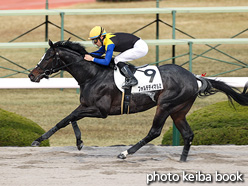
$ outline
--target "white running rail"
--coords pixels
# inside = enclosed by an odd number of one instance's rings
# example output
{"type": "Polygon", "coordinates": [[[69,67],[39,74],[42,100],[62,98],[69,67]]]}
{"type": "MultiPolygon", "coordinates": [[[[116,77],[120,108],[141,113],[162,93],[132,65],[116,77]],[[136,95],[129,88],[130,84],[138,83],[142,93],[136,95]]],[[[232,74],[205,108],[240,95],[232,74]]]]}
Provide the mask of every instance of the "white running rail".
{"type": "MultiPolygon", "coordinates": [[[[43,79],[38,83],[31,82],[29,78],[0,78],[0,89],[26,89],[45,88],[79,88],[78,84],[74,78],[57,78],[43,79]]],[[[247,81],[248,83],[248,77],[211,77],[211,78],[216,80],[223,81],[229,85],[235,87],[244,87],[246,83],[247,81]]],[[[206,77],[209,78],[210,78],[210,77],[206,77]]]]}

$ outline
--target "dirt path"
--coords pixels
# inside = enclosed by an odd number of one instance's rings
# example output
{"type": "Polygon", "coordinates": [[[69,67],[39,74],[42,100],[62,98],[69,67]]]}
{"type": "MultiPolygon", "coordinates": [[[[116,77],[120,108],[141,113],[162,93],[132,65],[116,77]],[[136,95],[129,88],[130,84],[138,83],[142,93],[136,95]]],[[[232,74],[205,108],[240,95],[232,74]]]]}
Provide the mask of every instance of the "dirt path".
{"type": "Polygon", "coordinates": [[[120,146],[116,147],[84,147],[81,152],[74,147],[40,147],[36,148],[30,147],[0,147],[0,185],[9,186],[69,186],[106,186],[112,185],[119,186],[140,186],[145,185],[156,176],[156,179],[162,179],[162,181],[151,182],[150,185],[175,184],[176,180],[181,185],[192,185],[193,180],[195,185],[202,185],[201,179],[205,179],[204,185],[224,185],[228,183],[228,185],[247,185],[248,179],[248,146],[193,146],[187,163],[182,163],[178,161],[183,147],[145,146],[134,155],[130,156],[125,160],[120,160],[116,158],[117,155],[128,148],[128,146],[120,146]],[[231,178],[233,180],[238,180],[238,182],[217,182],[216,177],[216,172],[218,170],[217,179],[221,179],[221,175],[225,179],[231,178]],[[239,181],[244,180],[244,182],[239,181]]]}

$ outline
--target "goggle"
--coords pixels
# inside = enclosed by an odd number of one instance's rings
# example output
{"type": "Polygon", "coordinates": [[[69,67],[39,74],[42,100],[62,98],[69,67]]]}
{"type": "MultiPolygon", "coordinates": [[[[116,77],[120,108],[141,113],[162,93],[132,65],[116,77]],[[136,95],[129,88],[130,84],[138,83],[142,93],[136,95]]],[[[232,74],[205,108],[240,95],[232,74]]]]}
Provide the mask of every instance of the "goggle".
{"type": "Polygon", "coordinates": [[[95,44],[97,43],[99,38],[95,38],[97,39],[92,39],[92,43],[95,44]]]}

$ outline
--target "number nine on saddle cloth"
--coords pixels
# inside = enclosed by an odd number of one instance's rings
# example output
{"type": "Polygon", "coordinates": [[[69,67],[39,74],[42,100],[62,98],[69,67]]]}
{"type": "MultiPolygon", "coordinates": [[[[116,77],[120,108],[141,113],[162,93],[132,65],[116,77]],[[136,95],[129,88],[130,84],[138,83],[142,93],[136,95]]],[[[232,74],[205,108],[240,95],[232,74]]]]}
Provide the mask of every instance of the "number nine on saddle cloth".
{"type": "Polygon", "coordinates": [[[154,93],[152,93],[152,91],[159,90],[163,89],[163,85],[160,73],[157,67],[158,66],[153,66],[145,65],[140,67],[136,67],[130,64],[129,63],[129,68],[133,73],[136,79],[138,80],[138,84],[134,86],[129,89],[122,89],[122,86],[125,81],[125,77],[121,74],[122,72],[121,73],[118,67],[114,71],[114,79],[115,83],[118,88],[122,93],[121,114],[128,114],[129,112],[129,105],[132,93],[137,93],[150,95],[151,99],[154,99],[154,93]]]}

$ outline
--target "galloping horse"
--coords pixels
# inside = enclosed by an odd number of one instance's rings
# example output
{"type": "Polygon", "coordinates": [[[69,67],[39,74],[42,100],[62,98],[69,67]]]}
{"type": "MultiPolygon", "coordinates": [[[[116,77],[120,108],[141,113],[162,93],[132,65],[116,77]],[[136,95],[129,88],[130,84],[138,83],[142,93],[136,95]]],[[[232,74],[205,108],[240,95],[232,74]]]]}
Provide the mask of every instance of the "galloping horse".
{"type": "MultiPolygon", "coordinates": [[[[41,79],[61,70],[67,71],[74,77],[80,86],[80,105],[70,114],[33,142],[31,146],[38,146],[42,141],[47,139],[60,129],[67,126],[71,123],[73,127],[76,137],[79,151],[83,145],[81,138],[81,134],[76,121],[86,117],[106,118],[109,115],[121,115],[121,105],[122,93],[115,85],[114,80],[113,69],[104,67],[100,65],[90,62],[84,60],[84,56],[87,52],[84,47],[77,43],[69,41],[61,41],[54,43],[49,40],[50,47],[44,55],[41,60],[29,75],[30,80],[34,82],[40,82],[41,79]]],[[[130,102],[130,113],[142,112],[151,108],[157,106],[156,112],[151,129],[146,137],[127,150],[119,154],[117,158],[125,159],[128,155],[133,154],[143,146],[154,139],[159,136],[166,120],[170,116],[173,120],[175,125],[180,132],[184,140],[184,146],[180,160],[186,161],[188,154],[194,135],[189,125],[186,120],[186,116],[194,102],[197,96],[206,96],[211,95],[219,91],[224,93],[228,96],[229,100],[233,99],[237,102],[242,105],[248,106],[248,95],[246,92],[248,85],[247,83],[243,92],[239,93],[231,87],[223,82],[196,76],[182,67],[171,64],[166,64],[158,67],[163,83],[163,89],[154,91],[149,94],[145,93],[133,93],[130,102]],[[202,82],[202,86],[198,88],[197,80],[202,82]]]]}

